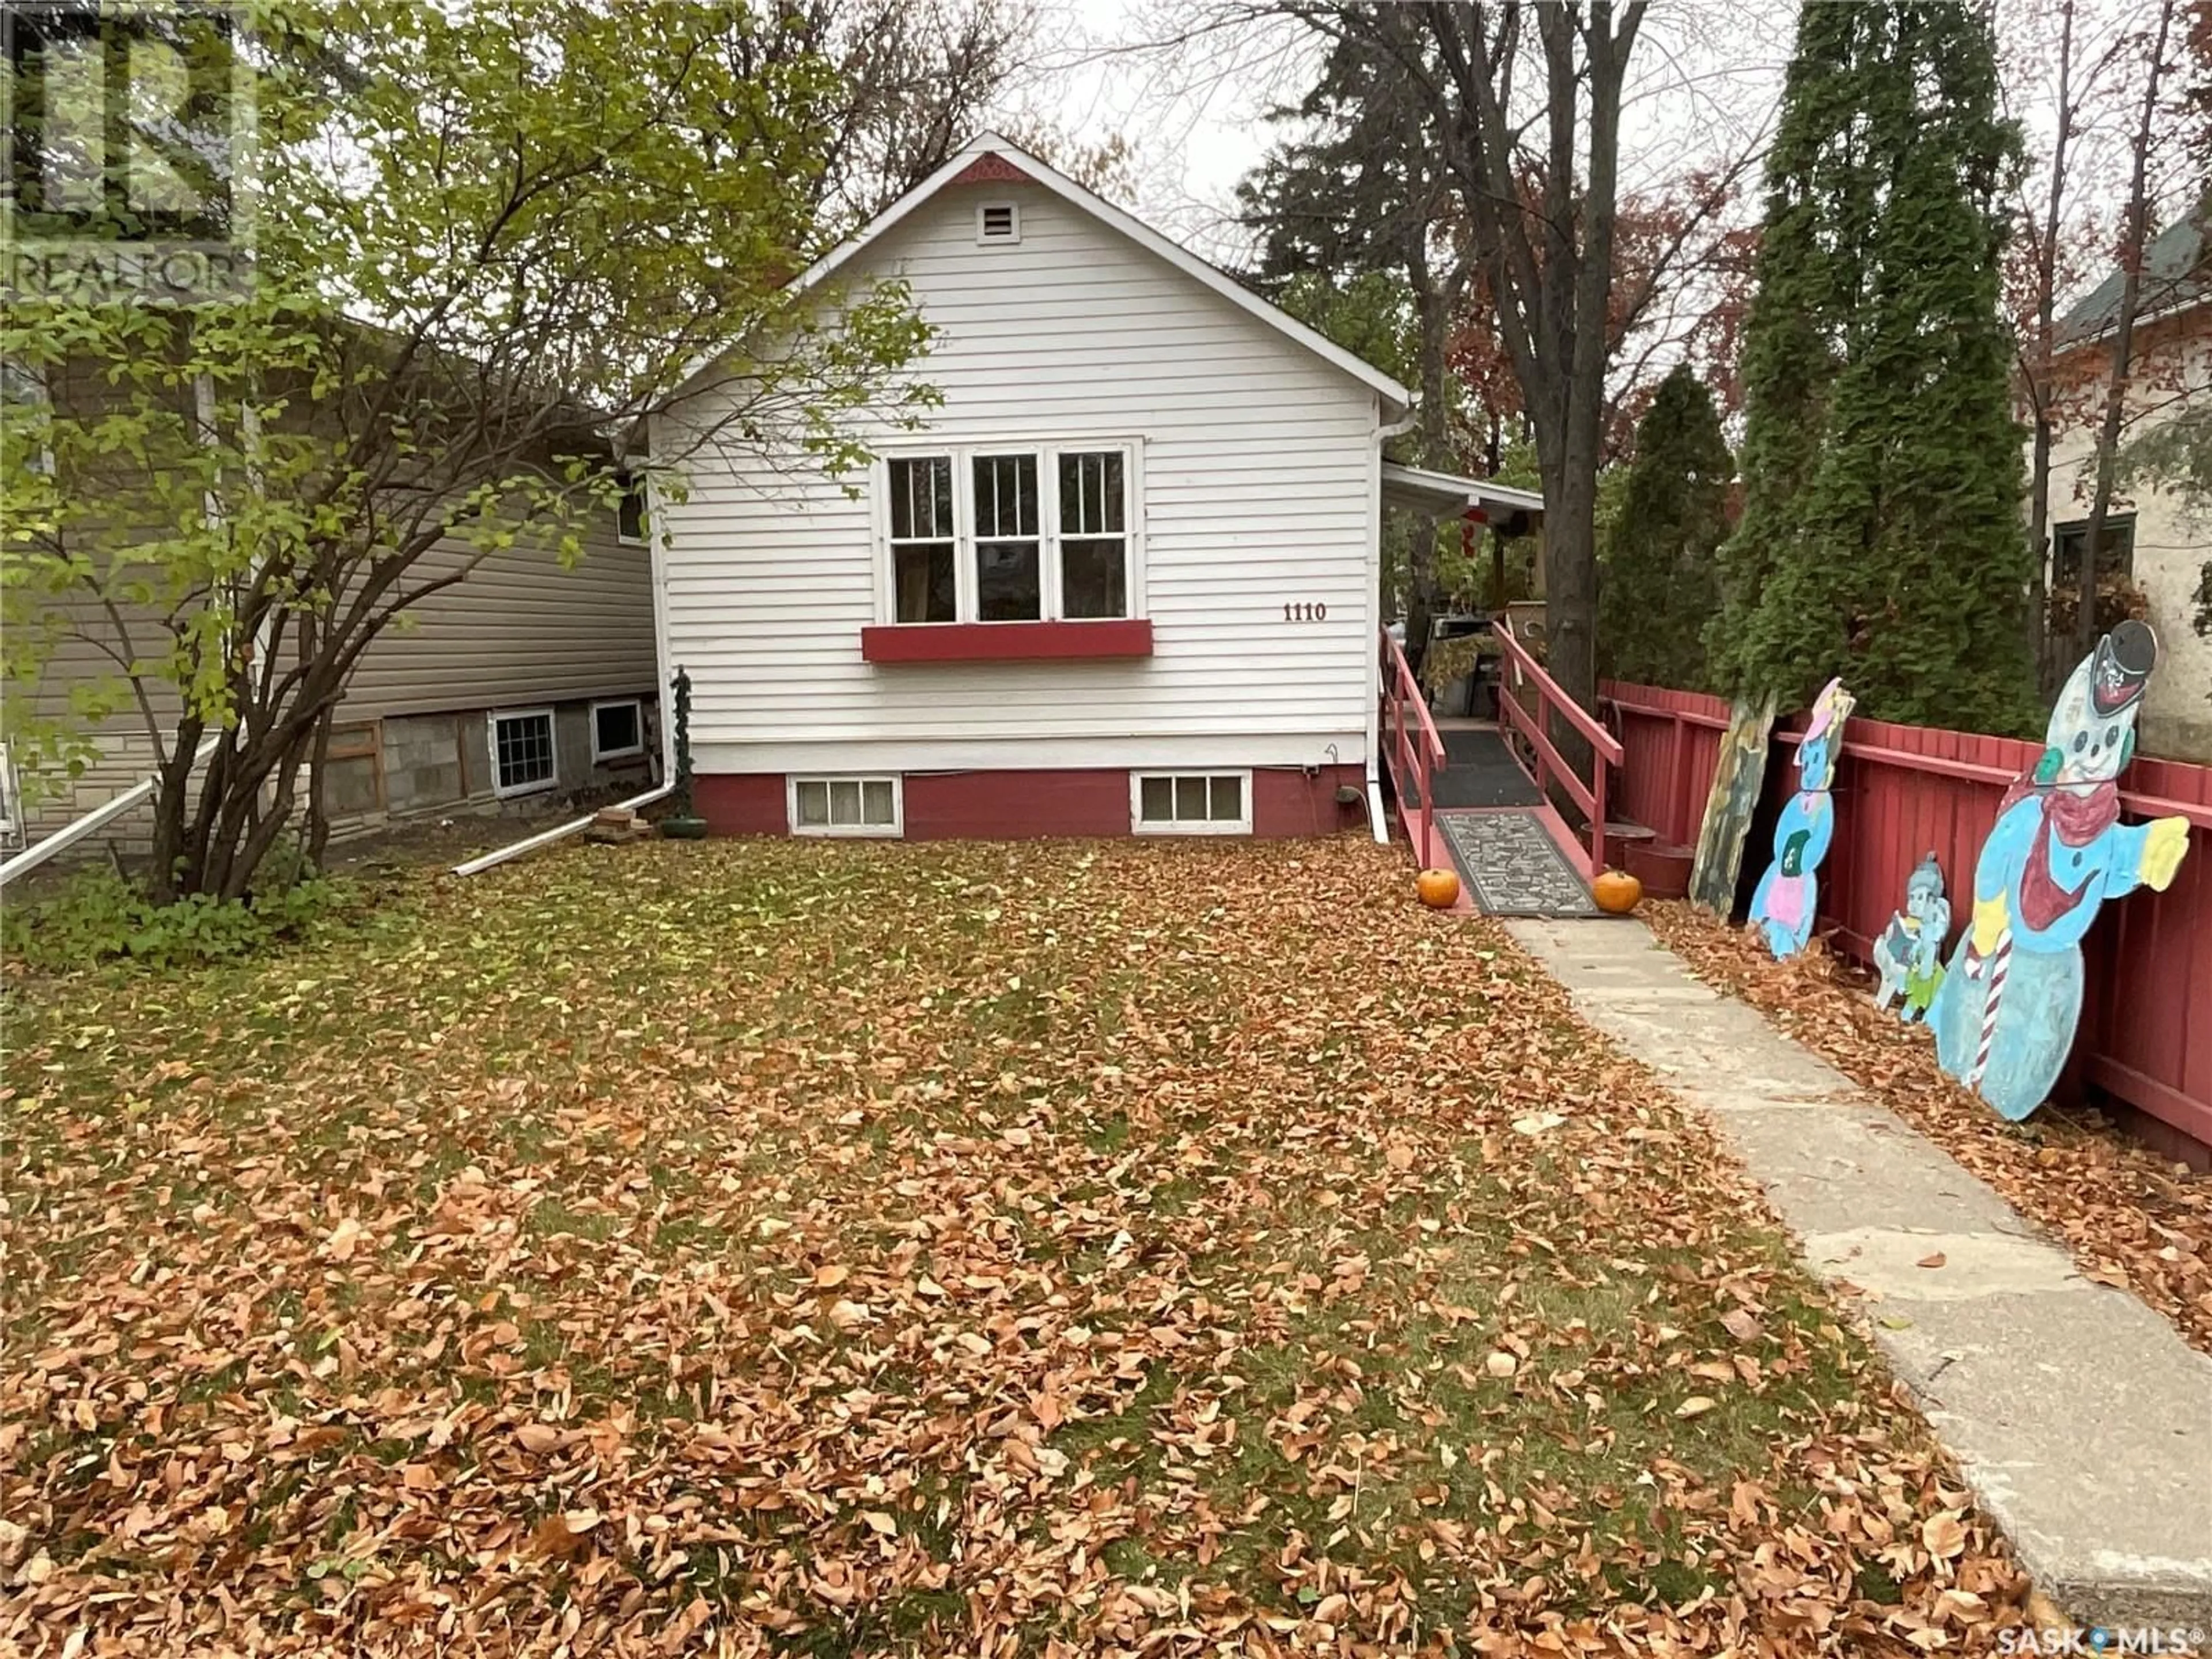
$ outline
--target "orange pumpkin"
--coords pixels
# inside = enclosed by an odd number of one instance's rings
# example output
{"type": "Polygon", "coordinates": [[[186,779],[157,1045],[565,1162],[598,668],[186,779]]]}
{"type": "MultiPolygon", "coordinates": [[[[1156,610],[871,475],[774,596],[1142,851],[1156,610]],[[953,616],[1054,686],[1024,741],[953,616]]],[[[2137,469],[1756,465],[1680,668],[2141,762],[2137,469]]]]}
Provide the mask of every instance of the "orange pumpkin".
{"type": "Polygon", "coordinates": [[[1636,877],[1618,870],[1607,870],[1600,874],[1592,884],[1592,896],[1598,908],[1607,914],[1620,915],[1628,913],[1638,904],[1643,895],[1642,884],[1636,877]]]}
{"type": "Polygon", "coordinates": [[[1423,903],[1432,908],[1447,908],[1455,904],[1460,895],[1461,884],[1458,876],[1450,869],[1431,868],[1423,870],[1418,874],[1416,885],[1418,896],[1423,903]]]}

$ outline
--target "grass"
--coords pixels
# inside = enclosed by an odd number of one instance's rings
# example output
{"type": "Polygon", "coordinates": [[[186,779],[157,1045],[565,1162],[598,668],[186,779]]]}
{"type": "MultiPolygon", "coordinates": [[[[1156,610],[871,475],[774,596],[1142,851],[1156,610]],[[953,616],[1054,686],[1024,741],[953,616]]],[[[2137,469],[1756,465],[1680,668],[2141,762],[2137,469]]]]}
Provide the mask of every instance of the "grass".
{"type": "Polygon", "coordinates": [[[202,1623],[359,1649],[650,1647],[736,1632],[790,1653],[1134,1647],[1177,1629],[1245,1644],[1471,1643],[1547,1629],[1688,1643],[1943,1628],[1946,1587],[2001,1606],[2016,1577],[1972,1520],[1965,1552],[1919,1549],[1920,1521],[1966,1507],[1953,1478],[1698,1122],[1577,1021],[1560,994],[1487,925],[1419,911],[1387,853],[1341,844],[919,847],[753,843],[574,848],[465,884],[421,882],[374,929],[262,960],[163,975],[124,969],[9,983],[5,1224],[9,1276],[0,1504],[52,1565],[9,1620],[153,1632],[180,1650],[202,1623]],[[1567,1121],[1535,1136],[1511,1126],[1547,1109],[1567,1121]]]}

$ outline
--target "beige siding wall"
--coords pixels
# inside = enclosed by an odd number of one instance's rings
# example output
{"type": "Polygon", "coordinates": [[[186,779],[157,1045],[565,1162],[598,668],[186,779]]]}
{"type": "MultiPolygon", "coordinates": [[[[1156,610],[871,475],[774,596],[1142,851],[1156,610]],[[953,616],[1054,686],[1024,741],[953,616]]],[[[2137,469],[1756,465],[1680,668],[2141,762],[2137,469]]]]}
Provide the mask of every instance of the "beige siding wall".
{"type": "MultiPolygon", "coordinates": [[[[490,556],[458,583],[416,606],[413,624],[380,636],[358,665],[337,715],[341,732],[375,754],[347,765],[333,807],[341,827],[369,828],[411,812],[494,805],[485,712],[500,708],[558,706],[564,756],[556,796],[581,789],[646,787],[658,750],[652,587],[648,550],[619,543],[609,514],[587,536],[586,557],[569,569],[544,548],[518,548],[490,556]],[[651,738],[647,756],[606,766],[590,763],[588,701],[641,696],[651,738]],[[423,727],[411,715],[447,715],[457,792],[406,791],[423,727]],[[349,813],[347,806],[379,794],[384,805],[349,813]]],[[[147,777],[155,763],[143,721],[134,706],[87,728],[100,747],[97,760],[75,778],[20,765],[27,839],[35,842],[147,777]]],[[[29,697],[43,718],[65,713],[71,689],[112,675],[115,663],[89,640],[70,639],[58,647],[37,687],[6,694],[29,697]]],[[[83,846],[83,857],[104,857],[110,845],[128,857],[146,851],[150,813],[125,814],[83,846]]],[[[458,545],[435,552],[417,567],[416,581],[458,568],[466,556],[458,545]]],[[[76,617],[80,629],[104,645],[118,641],[113,627],[89,604],[76,617]]],[[[142,653],[157,643],[151,615],[126,617],[142,653]]],[[[176,702],[155,691],[163,721],[174,720],[176,702]]],[[[520,797],[516,811],[543,810],[547,797],[520,797]]]]}
{"type": "MultiPolygon", "coordinates": [[[[562,701],[653,690],[656,678],[649,550],[618,542],[611,516],[601,515],[586,538],[585,557],[568,569],[545,547],[518,548],[492,555],[457,584],[410,608],[411,623],[387,629],[357,664],[340,718],[347,720],[562,701]]],[[[469,554],[457,543],[428,555],[410,580],[418,584],[465,565],[469,554]]]]}
{"type": "MultiPolygon", "coordinates": [[[[2212,641],[2194,630],[2195,595],[2206,561],[2212,558],[2212,523],[2170,490],[2139,489],[2116,495],[2112,511],[2135,514],[2133,576],[2148,601],[2160,654],[2137,725],[2142,753],[2179,759],[2212,763],[2212,641]]],[[[2140,380],[2148,390],[2136,397],[2128,437],[2137,436],[2172,414],[2182,396],[2212,394],[2212,307],[2154,324],[2140,359],[2140,380]]],[[[2047,500],[2050,522],[2054,527],[2087,519],[2094,489],[2097,407],[2085,398],[2083,420],[2057,434],[2047,500]]]]}

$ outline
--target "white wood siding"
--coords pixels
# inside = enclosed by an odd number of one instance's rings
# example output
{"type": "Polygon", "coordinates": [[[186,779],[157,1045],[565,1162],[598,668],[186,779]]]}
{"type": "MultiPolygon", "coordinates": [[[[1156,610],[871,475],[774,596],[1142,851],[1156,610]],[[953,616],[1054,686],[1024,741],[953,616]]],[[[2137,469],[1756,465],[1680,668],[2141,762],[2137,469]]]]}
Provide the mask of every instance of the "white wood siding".
{"type": "MultiPolygon", "coordinates": [[[[1371,608],[1378,400],[1373,392],[1040,186],[950,186],[867,252],[867,270],[902,271],[939,337],[918,373],[945,395],[928,428],[948,443],[1140,440],[1144,600],[1156,637],[1150,659],[877,665],[862,659],[860,630],[878,621],[872,504],[799,464],[695,463],[686,502],[663,504],[669,658],[694,678],[694,756],[702,772],[771,771],[831,764],[873,767],[1284,764],[1361,761],[1376,624],[1371,608]],[[1023,238],[1016,246],[977,246],[974,209],[984,198],[1018,200],[1023,238]],[[1326,622],[1285,622],[1289,602],[1327,605],[1326,622]]],[[[886,448],[912,450],[915,434],[883,437],[886,448]]]]}

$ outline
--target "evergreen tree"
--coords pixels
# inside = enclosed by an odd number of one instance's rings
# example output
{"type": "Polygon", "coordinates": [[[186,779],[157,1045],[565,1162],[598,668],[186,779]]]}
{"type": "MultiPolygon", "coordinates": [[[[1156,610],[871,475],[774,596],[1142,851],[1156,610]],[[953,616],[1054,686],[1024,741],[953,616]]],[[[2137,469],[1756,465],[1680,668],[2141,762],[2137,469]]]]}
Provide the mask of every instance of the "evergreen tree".
{"type": "Polygon", "coordinates": [[[1797,703],[1839,673],[1874,717],[1997,731],[2021,730],[2035,722],[2034,684],[2022,611],[2031,570],[2020,526],[2022,441],[2008,402],[2008,341],[1999,309],[2005,194],[2021,152],[2016,129],[1999,117],[1993,39],[1984,10],[1941,0],[1864,7],[1815,3],[1802,10],[1777,137],[1768,160],[1765,222],[1746,344],[1745,513],[1721,558],[1723,604],[1707,636],[1717,681],[1730,691],[1797,703]]]}
{"type": "Polygon", "coordinates": [[[1669,372],[1640,423],[1620,510],[1605,535],[1600,582],[1599,648],[1605,672],[1614,678],[1680,689],[1705,690],[1711,682],[1702,632],[1718,605],[1716,553],[1727,534],[1726,502],[1734,465],[1711,396],[1685,363],[1669,372]]]}

